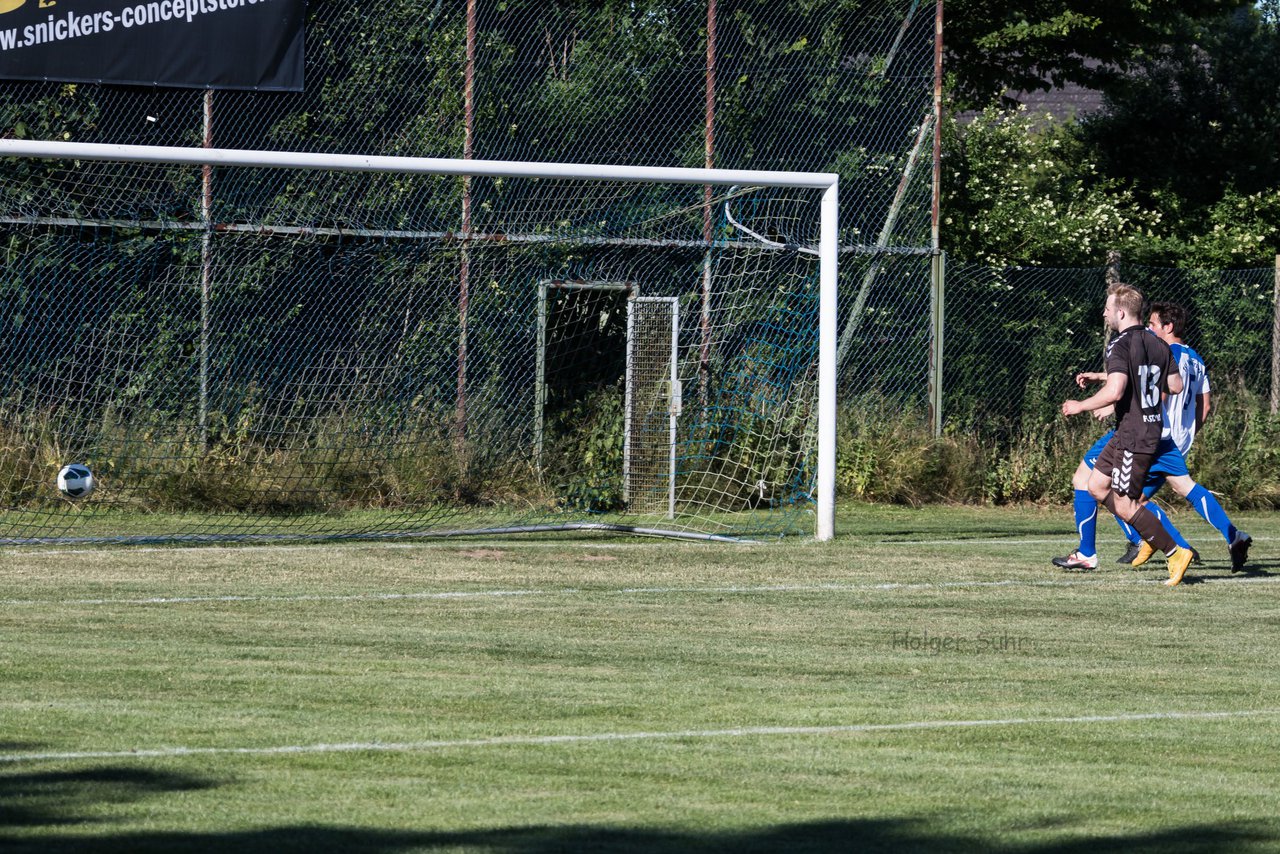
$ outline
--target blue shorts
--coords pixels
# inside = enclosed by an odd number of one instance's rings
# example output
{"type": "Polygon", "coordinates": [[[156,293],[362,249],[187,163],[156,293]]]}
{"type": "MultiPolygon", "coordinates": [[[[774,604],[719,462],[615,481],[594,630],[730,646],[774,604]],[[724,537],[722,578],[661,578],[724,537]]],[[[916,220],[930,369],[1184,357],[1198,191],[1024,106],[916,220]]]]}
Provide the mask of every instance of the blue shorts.
{"type": "MultiPolygon", "coordinates": [[[[1143,491],[1145,497],[1150,498],[1164,483],[1168,476],[1189,476],[1185,458],[1172,439],[1167,437],[1161,439],[1145,481],[1143,491]]],[[[1083,462],[1092,470],[1103,449],[1114,435],[1114,431],[1108,431],[1084,455],[1083,462]]]]}

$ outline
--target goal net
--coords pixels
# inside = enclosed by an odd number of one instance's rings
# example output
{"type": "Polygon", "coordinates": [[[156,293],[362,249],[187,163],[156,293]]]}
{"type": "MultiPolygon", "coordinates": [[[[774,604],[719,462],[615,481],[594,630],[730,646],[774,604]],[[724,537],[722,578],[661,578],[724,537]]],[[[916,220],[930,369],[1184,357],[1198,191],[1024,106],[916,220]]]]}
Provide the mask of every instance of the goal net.
{"type": "Polygon", "coordinates": [[[42,143],[0,140],[0,228],[5,256],[0,282],[0,542],[311,539],[588,529],[648,532],[695,537],[758,537],[798,531],[830,537],[834,470],[835,185],[833,176],[42,143]],[[84,463],[95,473],[97,489],[76,501],[58,491],[56,473],[67,463],[84,463]]]}

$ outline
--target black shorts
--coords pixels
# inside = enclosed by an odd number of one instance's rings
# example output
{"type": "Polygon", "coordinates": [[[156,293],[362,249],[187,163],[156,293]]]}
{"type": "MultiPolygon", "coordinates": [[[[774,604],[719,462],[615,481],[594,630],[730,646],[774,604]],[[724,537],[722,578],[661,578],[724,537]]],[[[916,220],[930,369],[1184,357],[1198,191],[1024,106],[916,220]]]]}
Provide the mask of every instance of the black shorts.
{"type": "Polygon", "coordinates": [[[1112,491],[1136,500],[1141,497],[1147,474],[1153,463],[1156,455],[1152,453],[1140,454],[1123,449],[1114,436],[1103,450],[1094,467],[1096,471],[1110,477],[1112,491]]]}

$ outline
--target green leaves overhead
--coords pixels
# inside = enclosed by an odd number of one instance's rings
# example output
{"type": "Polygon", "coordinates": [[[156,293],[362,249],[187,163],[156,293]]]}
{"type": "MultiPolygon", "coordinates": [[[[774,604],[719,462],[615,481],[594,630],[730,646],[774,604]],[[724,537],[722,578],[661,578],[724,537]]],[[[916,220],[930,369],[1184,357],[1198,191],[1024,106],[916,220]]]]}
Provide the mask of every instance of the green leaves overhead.
{"type": "Polygon", "coordinates": [[[965,106],[982,106],[1006,91],[1038,91],[1070,83],[1102,88],[1116,82],[1118,73],[1131,68],[1140,57],[1162,45],[1184,39],[1197,20],[1231,11],[1240,4],[1234,0],[1034,0],[1025,3],[1006,0],[948,0],[945,7],[945,61],[952,97],[965,106]]]}

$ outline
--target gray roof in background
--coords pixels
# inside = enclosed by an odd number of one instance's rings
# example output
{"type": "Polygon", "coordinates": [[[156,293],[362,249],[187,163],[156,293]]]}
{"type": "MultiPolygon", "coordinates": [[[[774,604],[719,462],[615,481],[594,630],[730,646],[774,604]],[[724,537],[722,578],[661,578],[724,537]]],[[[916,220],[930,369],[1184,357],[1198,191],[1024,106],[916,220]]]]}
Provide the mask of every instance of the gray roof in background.
{"type": "Polygon", "coordinates": [[[1033,116],[1042,116],[1049,121],[1067,121],[1080,118],[1101,111],[1104,105],[1102,92],[1069,82],[1065,87],[1031,92],[1008,92],[1007,97],[1025,106],[1028,113],[1033,116]]]}

